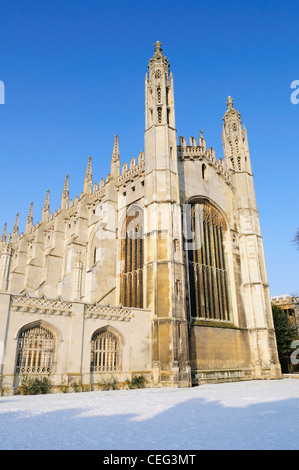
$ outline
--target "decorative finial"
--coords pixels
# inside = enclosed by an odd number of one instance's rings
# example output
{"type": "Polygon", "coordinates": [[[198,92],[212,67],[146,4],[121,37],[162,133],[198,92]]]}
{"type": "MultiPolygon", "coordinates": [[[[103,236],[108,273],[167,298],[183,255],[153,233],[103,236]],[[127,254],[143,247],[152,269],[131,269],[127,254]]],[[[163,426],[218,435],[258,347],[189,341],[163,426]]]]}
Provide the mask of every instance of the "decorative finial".
{"type": "Polygon", "coordinates": [[[156,41],[155,45],[154,43],[155,49],[155,53],[162,53],[162,43],[160,41],[156,41]]]}
{"type": "Polygon", "coordinates": [[[227,104],[227,108],[228,110],[234,108],[233,102],[233,98],[230,96],[228,96],[226,104],[227,104]]]}
{"type": "Polygon", "coordinates": [[[227,106],[227,109],[224,115],[224,120],[229,117],[235,117],[239,120],[241,121],[241,114],[236,109],[234,106],[233,101],[234,101],[232,97],[230,96],[229,95],[226,102],[227,106]]]}

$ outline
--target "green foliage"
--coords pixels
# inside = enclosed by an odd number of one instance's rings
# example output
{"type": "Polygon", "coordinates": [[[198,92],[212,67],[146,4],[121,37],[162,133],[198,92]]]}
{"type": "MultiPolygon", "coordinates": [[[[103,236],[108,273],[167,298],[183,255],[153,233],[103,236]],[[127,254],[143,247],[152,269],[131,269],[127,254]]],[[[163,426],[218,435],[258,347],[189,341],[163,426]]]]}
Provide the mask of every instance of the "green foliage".
{"type": "Polygon", "coordinates": [[[104,380],[102,382],[98,382],[99,388],[104,391],[111,390],[117,390],[119,385],[117,380],[114,376],[112,379],[104,380]]]}
{"type": "Polygon", "coordinates": [[[74,382],[70,384],[71,389],[72,387],[73,392],[77,393],[82,392],[86,392],[90,391],[90,385],[88,384],[81,384],[81,385],[76,382],[74,382]]]}
{"type": "Polygon", "coordinates": [[[290,355],[292,351],[291,346],[292,341],[298,338],[298,332],[296,326],[292,324],[287,314],[279,307],[275,305],[272,305],[272,310],[274,325],[276,336],[277,346],[279,358],[282,358],[290,355]]]}
{"type": "Polygon", "coordinates": [[[80,386],[77,382],[72,382],[74,383],[70,383],[72,384],[70,385],[74,392],[77,393],[81,391],[81,387],[80,386]]]}
{"type": "Polygon", "coordinates": [[[127,385],[129,389],[137,389],[144,388],[145,384],[145,377],[143,376],[135,376],[137,377],[132,377],[134,378],[130,381],[131,380],[126,380],[127,385]]]}
{"type": "Polygon", "coordinates": [[[39,378],[28,378],[27,376],[22,378],[21,385],[18,389],[18,392],[22,395],[32,395],[45,394],[50,393],[52,385],[52,384],[51,380],[47,377],[39,378]]]}

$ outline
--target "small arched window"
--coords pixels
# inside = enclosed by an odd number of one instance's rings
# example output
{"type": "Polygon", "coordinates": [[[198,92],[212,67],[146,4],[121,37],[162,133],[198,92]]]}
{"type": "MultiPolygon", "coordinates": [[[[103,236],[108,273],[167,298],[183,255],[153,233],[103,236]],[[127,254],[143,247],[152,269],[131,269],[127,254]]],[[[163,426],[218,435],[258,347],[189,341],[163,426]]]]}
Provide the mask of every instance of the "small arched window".
{"type": "Polygon", "coordinates": [[[16,372],[19,374],[48,374],[53,373],[55,345],[55,339],[54,334],[41,324],[35,324],[37,325],[22,329],[18,336],[17,349],[17,353],[16,372]]]}
{"type": "Polygon", "coordinates": [[[224,246],[224,233],[226,229],[226,224],[220,212],[205,200],[200,199],[191,203],[191,228],[193,235],[193,243],[188,252],[189,279],[190,285],[190,295],[191,311],[192,317],[198,318],[230,321],[228,285],[228,276],[225,257],[224,246]]]}
{"type": "Polygon", "coordinates": [[[108,329],[106,328],[94,333],[91,344],[91,372],[114,372],[119,370],[120,357],[120,346],[118,337],[108,329]]]}
{"type": "Polygon", "coordinates": [[[206,165],[204,164],[202,164],[202,179],[206,179],[206,165]]]}

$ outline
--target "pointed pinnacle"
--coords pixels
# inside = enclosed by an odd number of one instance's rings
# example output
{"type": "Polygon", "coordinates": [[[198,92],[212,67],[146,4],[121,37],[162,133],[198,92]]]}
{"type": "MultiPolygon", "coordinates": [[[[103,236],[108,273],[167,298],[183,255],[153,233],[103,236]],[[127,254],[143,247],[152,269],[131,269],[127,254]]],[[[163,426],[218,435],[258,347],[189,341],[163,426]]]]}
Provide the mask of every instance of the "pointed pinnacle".
{"type": "Polygon", "coordinates": [[[27,218],[26,225],[26,229],[30,228],[32,226],[33,220],[33,202],[31,202],[29,212],[27,218]]]}
{"type": "Polygon", "coordinates": [[[114,139],[114,143],[112,157],[113,161],[119,160],[120,156],[119,145],[119,139],[118,135],[115,135],[114,139]]]}
{"type": "Polygon", "coordinates": [[[93,157],[89,156],[88,161],[87,168],[85,176],[85,182],[92,182],[92,158],[93,157]]]}
{"type": "Polygon", "coordinates": [[[12,233],[14,234],[18,234],[19,224],[19,213],[17,213],[16,217],[15,222],[12,233]]]}
{"type": "Polygon", "coordinates": [[[7,223],[4,224],[3,232],[1,238],[1,242],[6,242],[6,235],[7,227],[7,223]]]}
{"type": "Polygon", "coordinates": [[[69,175],[67,174],[65,178],[65,180],[62,194],[62,198],[64,199],[68,199],[69,197],[69,175]]]}
{"type": "Polygon", "coordinates": [[[230,96],[228,96],[226,104],[227,104],[227,109],[235,108],[234,107],[233,102],[233,98],[230,96]]]}
{"type": "Polygon", "coordinates": [[[51,191],[47,190],[46,196],[43,208],[43,212],[48,212],[50,208],[49,198],[50,192],[51,191]]]}

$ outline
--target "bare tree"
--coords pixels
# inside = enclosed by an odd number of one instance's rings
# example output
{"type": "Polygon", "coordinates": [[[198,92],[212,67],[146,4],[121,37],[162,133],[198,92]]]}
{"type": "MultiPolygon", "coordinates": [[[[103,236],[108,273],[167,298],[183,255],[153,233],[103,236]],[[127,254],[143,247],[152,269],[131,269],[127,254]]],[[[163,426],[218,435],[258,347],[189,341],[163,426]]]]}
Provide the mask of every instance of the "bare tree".
{"type": "Polygon", "coordinates": [[[295,236],[293,240],[293,242],[296,246],[297,245],[298,250],[299,248],[299,228],[298,228],[295,234],[295,236]]]}

